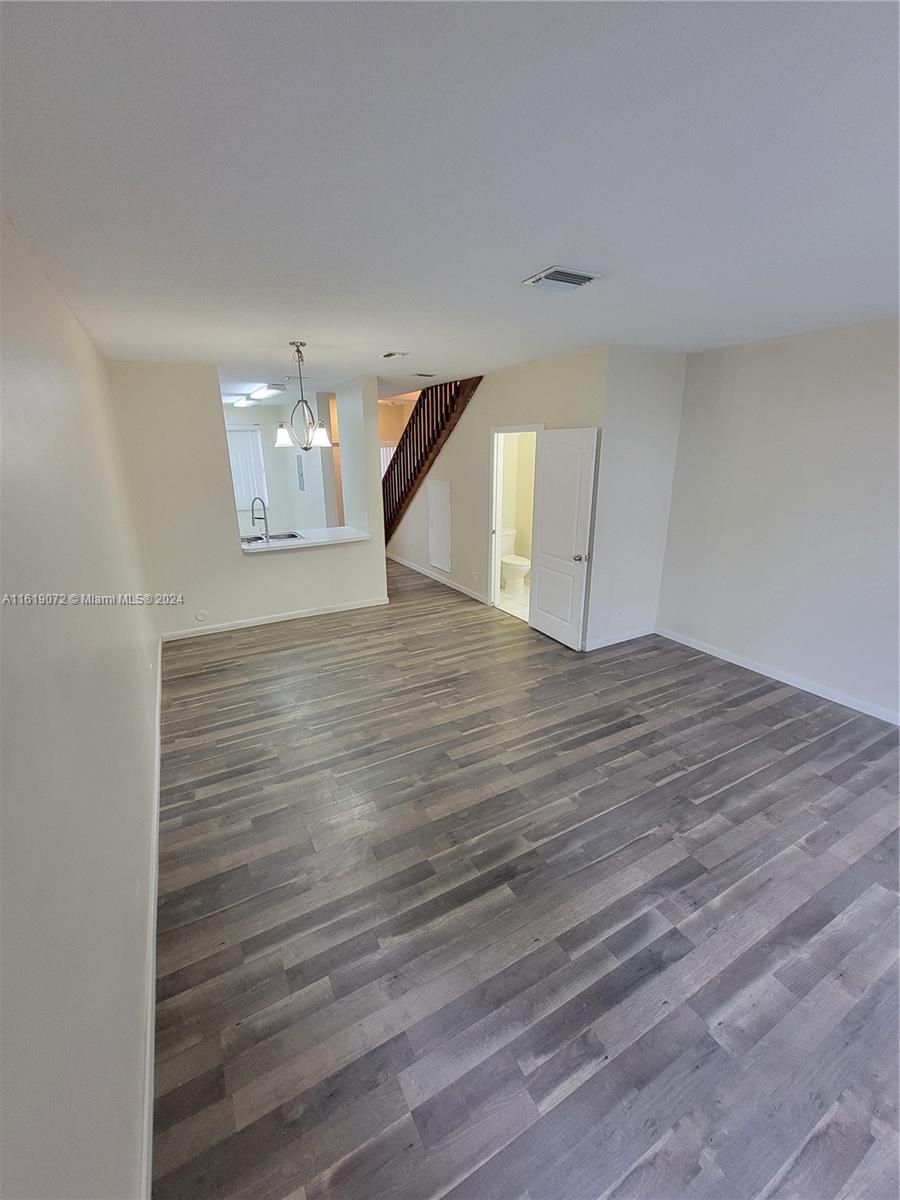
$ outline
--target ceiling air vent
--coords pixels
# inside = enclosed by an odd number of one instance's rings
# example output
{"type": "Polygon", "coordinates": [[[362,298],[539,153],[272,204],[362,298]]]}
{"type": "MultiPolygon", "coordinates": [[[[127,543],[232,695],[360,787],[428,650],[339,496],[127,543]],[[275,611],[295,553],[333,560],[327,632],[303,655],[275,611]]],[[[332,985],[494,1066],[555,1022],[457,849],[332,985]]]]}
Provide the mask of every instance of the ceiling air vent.
{"type": "Polygon", "coordinates": [[[384,359],[391,359],[397,357],[405,357],[409,356],[410,352],[389,351],[385,353],[380,356],[384,359]]]}
{"type": "Polygon", "coordinates": [[[557,265],[548,268],[522,281],[524,284],[536,286],[546,290],[563,291],[569,291],[580,288],[594,280],[603,277],[598,275],[561,267],[557,265]]]}

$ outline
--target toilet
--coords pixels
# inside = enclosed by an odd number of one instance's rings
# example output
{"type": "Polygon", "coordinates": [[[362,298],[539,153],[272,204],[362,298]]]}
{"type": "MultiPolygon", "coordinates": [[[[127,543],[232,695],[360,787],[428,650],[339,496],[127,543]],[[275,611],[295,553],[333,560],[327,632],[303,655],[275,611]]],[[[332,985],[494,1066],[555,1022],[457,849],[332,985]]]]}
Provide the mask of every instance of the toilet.
{"type": "Polygon", "coordinates": [[[530,559],[515,553],[515,547],[516,529],[501,529],[501,589],[510,595],[521,596],[525,593],[525,578],[531,567],[530,559]]]}

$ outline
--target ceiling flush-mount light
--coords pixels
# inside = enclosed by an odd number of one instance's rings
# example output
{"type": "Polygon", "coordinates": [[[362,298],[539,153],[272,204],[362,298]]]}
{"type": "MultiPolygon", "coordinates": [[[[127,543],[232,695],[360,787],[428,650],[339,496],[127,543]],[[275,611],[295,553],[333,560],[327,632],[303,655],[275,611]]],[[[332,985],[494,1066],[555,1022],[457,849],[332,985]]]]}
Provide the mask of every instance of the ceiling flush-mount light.
{"type": "Polygon", "coordinates": [[[603,276],[573,269],[564,268],[557,265],[548,268],[522,281],[526,285],[535,286],[547,291],[571,291],[582,287],[595,280],[603,278],[603,276]]]}
{"type": "Polygon", "coordinates": [[[283,393],[287,390],[285,383],[277,383],[275,384],[266,384],[259,387],[249,393],[249,398],[254,401],[262,400],[278,394],[283,393]]]}
{"type": "Polygon", "coordinates": [[[298,379],[300,395],[292,411],[288,422],[280,421],[276,431],[275,446],[285,448],[292,447],[307,450],[314,448],[331,448],[331,442],[327,431],[322,421],[317,420],[304,396],[302,371],[304,360],[303,349],[307,343],[292,340],[289,344],[293,347],[298,366],[298,379]],[[297,410],[303,408],[303,429],[302,436],[297,432],[294,422],[297,410]]]}

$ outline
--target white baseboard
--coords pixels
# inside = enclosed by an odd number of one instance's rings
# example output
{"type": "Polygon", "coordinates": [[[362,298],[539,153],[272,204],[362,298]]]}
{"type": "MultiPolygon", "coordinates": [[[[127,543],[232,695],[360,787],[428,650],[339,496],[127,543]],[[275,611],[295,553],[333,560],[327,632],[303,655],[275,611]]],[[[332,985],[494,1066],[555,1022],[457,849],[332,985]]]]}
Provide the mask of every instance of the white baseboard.
{"type": "Polygon", "coordinates": [[[162,641],[166,642],[267,624],[341,612],[389,604],[388,597],[384,596],[365,600],[263,616],[212,625],[199,625],[195,628],[170,632],[162,634],[162,641]]]}
{"type": "Polygon", "coordinates": [[[152,1183],[152,1152],[154,1101],[155,1017],[156,937],[157,930],[158,864],[160,800],[162,655],[162,637],[157,642],[155,716],[155,759],[152,797],[150,867],[150,876],[148,890],[148,922],[146,955],[145,1038],[143,1121],[140,1172],[141,1200],[150,1200],[152,1183]]]}
{"type": "Polygon", "coordinates": [[[872,704],[865,700],[842,692],[823,684],[793,675],[769,664],[759,662],[669,629],[658,627],[654,630],[658,635],[777,680],[781,682],[893,724],[900,724],[900,712],[885,707],[872,704]]]}
{"type": "Polygon", "coordinates": [[[608,638],[604,638],[594,641],[587,641],[584,648],[588,652],[627,642],[633,640],[644,637],[658,631],[651,627],[624,633],[608,638]]]}
{"type": "Polygon", "coordinates": [[[386,557],[435,581],[464,594],[486,605],[490,604],[488,597],[464,586],[434,571],[430,570],[390,552],[386,552],[386,557]]]}

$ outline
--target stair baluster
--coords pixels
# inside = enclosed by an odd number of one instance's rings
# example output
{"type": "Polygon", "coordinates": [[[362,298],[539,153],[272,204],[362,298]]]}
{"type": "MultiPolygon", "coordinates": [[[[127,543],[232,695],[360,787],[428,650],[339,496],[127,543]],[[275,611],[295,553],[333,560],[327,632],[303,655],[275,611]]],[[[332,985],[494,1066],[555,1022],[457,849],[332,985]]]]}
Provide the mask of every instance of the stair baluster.
{"type": "Polygon", "coordinates": [[[385,532],[386,541],[390,538],[481,381],[481,376],[458,381],[434,385],[422,391],[382,480],[385,532]]]}

